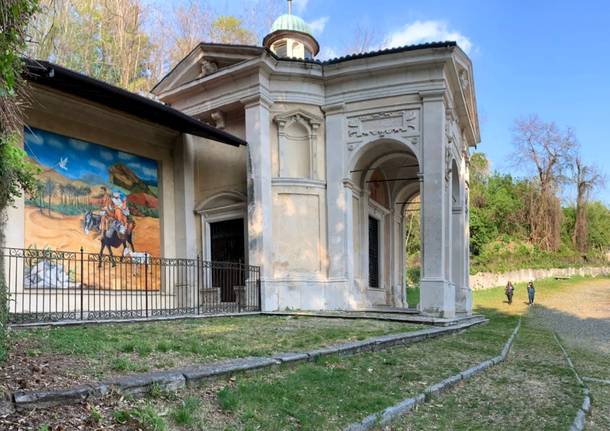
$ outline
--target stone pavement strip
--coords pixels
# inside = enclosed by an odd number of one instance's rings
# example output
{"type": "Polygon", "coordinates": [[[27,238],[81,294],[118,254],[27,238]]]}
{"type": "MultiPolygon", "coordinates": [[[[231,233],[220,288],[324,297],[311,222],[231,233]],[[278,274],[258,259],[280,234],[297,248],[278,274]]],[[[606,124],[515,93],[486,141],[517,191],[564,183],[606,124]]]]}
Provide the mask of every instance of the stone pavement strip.
{"type": "Polygon", "coordinates": [[[576,379],[583,390],[583,402],[577,413],[571,426],[569,431],[581,431],[584,429],[586,420],[586,415],[590,412],[591,406],[590,392],[575,368],[567,352],[561,343],[556,332],[554,335],[556,341],[560,348],[569,367],[574,374],[576,379]]]}
{"type": "Polygon", "coordinates": [[[433,397],[455,385],[462,380],[466,380],[494,365],[496,365],[504,361],[509,353],[515,337],[519,331],[521,324],[521,319],[519,321],[503,348],[500,355],[480,363],[466,370],[447,378],[440,382],[430,386],[421,393],[411,398],[406,399],[393,406],[387,408],[381,412],[375,413],[368,416],[361,421],[351,424],[344,428],[344,431],[366,431],[378,426],[385,425],[400,416],[408,413],[416,406],[429,400],[433,397]]]}
{"type": "Polygon", "coordinates": [[[171,370],[129,375],[110,379],[97,384],[85,385],[64,389],[41,391],[18,391],[13,393],[10,400],[0,401],[0,411],[15,409],[21,410],[80,402],[91,397],[102,396],[113,390],[134,395],[146,394],[154,385],[163,389],[174,390],[192,384],[196,384],[206,379],[232,375],[237,373],[275,366],[279,364],[313,360],[318,357],[335,354],[346,355],[360,352],[380,350],[398,345],[406,345],[441,336],[463,331],[473,326],[486,323],[488,319],[481,317],[445,327],[434,327],[410,332],[373,337],[365,340],[339,344],[302,353],[290,352],[276,354],[270,357],[253,357],[236,359],[208,364],[203,364],[171,370]]]}

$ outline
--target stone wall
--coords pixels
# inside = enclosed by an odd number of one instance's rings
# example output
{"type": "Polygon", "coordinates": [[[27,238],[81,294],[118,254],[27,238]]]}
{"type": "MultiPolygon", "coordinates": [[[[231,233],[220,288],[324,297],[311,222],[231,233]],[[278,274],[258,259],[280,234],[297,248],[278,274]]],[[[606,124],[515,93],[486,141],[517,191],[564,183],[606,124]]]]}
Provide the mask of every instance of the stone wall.
{"type": "Polygon", "coordinates": [[[524,269],[512,271],[504,273],[496,273],[482,272],[470,276],[470,287],[474,290],[486,289],[501,286],[505,286],[509,280],[515,283],[527,282],[531,280],[536,280],[548,278],[561,277],[586,276],[594,277],[610,275],[610,267],[582,267],[580,268],[562,268],[540,269],[524,269]]]}

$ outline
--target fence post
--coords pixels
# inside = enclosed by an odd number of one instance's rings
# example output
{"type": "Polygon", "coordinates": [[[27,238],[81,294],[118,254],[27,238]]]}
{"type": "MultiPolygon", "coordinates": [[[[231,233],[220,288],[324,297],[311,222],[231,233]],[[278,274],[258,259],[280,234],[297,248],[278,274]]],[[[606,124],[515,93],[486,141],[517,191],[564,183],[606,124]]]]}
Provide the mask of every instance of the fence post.
{"type": "Polygon", "coordinates": [[[81,245],[80,252],[80,320],[84,320],[84,307],[83,288],[84,282],[83,284],[84,276],[84,250],[82,246],[81,245]]]}
{"type": "Polygon", "coordinates": [[[257,276],[257,280],[256,283],[258,291],[258,311],[262,311],[262,301],[261,282],[260,267],[258,267],[256,271],[257,276]]]}
{"type": "Polygon", "coordinates": [[[148,300],[148,255],[146,251],[145,253],[145,303],[145,313],[146,317],[149,317],[148,300]]]}
{"type": "Polygon", "coordinates": [[[197,258],[196,264],[197,278],[196,286],[197,308],[197,314],[200,315],[201,313],[200,288],[201,288],[200,281],[201,283],[200,274],[201,270],[200,263],[200,257],[198,253],[197,258]]]}

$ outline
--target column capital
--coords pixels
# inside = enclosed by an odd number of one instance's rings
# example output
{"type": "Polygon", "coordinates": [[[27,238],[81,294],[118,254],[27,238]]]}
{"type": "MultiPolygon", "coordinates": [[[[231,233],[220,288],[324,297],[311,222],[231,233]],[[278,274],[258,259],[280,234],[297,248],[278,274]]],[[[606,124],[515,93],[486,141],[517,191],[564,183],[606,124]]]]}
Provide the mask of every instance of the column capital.
{"type": "Polygon", "coordinates": [[[346,106],[345,102],[339,102],[337,103],[325,105],[321,107],[322,111],[328,115],[338,114],[343,112],[344,111],[346,106]]]}
{"type": "Polygon", "coordinates": [[[440,89],[432,89],[419,91],[418,93],[422,101],[425,102],[444,101],[445,96],[447,91],[444,87],[440,89]]]}
{"type": "Polygon", "coordinates": [[[243,107],[246,109],[254,107],[261,105],[268,109],[273,105],[273,101],[270,96],[261,93],[257,93],[240,99],[240,103],[245,106],[243,107]]]}

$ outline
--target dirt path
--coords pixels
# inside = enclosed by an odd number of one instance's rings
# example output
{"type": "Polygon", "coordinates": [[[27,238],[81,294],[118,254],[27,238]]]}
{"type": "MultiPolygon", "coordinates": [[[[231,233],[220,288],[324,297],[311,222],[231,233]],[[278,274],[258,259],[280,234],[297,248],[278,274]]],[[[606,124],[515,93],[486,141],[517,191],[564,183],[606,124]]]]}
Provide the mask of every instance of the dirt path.
{"type": "Polygon", "coordinates": [[[610,279],[597,279],[589,281],[577,283],[573,287],[559,291],[555,294],[547,296],[530,310],[530,317],[537,323],[560,334],[572,347],[577,347],[604,355],[610,355],[610,279]]]}
{"type": "MultiPolygon", "coordinates": [[[[532,322],[557,332],[564,341],[576,368],[581,375],[601,379],[610,379],[610,279],[598,279],[585,282],[581,282],[550,296],[530,310],[529,316],[532,322]]],[[[592,398],[592,409],[587,418],[586,429],[593,431],[610,429],[610,385],[592,382],[588,383],[592,398]]]]}

